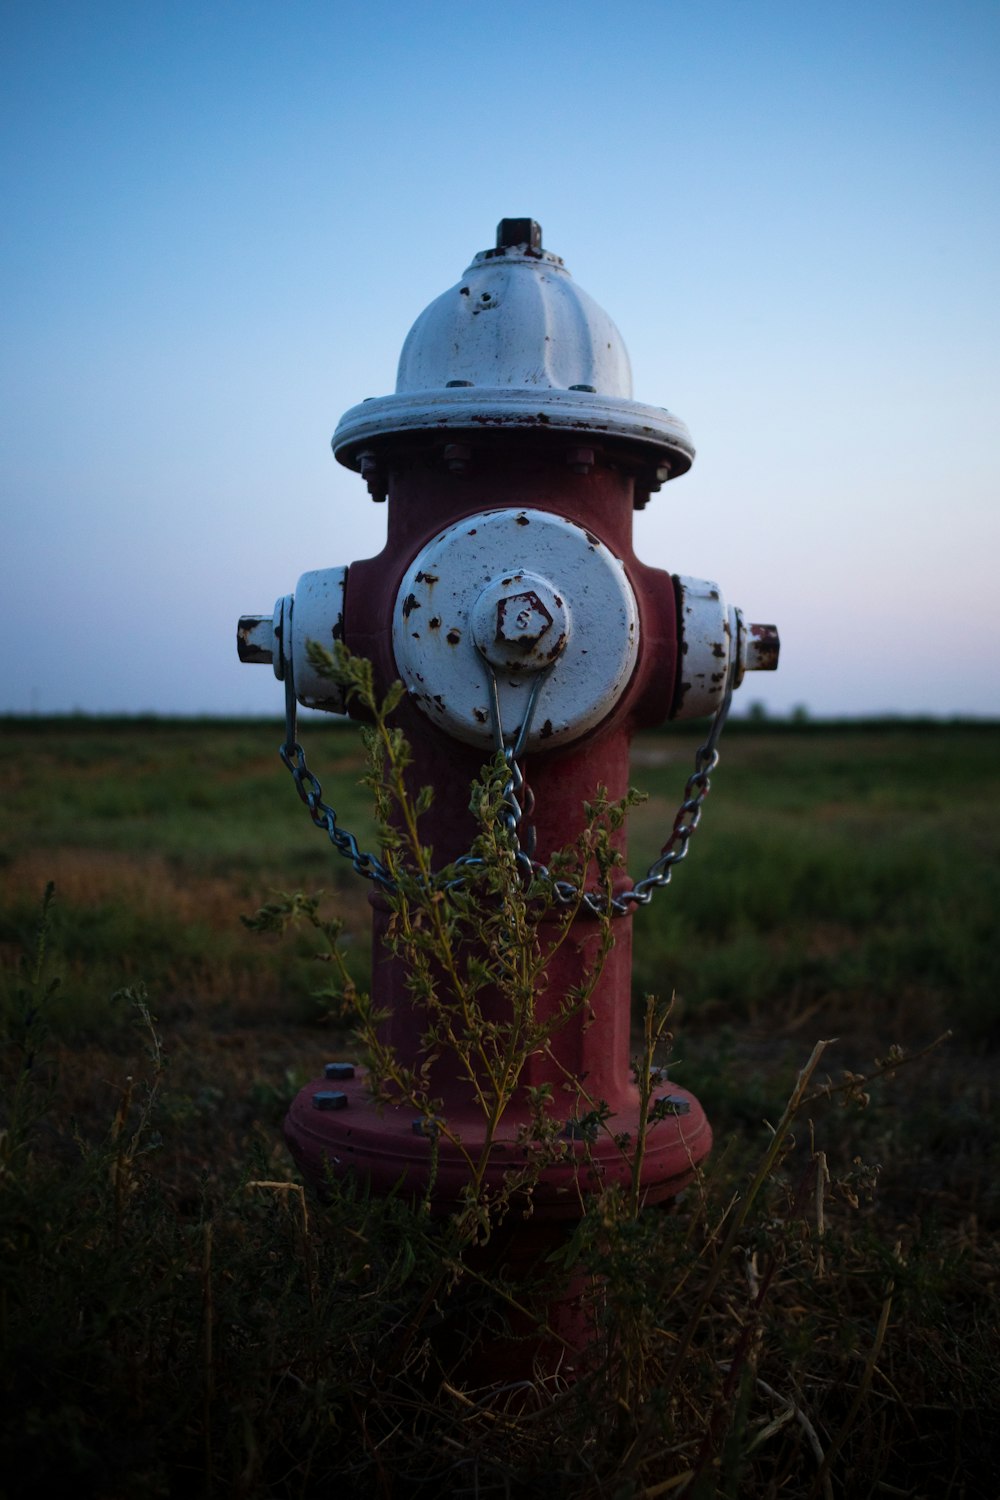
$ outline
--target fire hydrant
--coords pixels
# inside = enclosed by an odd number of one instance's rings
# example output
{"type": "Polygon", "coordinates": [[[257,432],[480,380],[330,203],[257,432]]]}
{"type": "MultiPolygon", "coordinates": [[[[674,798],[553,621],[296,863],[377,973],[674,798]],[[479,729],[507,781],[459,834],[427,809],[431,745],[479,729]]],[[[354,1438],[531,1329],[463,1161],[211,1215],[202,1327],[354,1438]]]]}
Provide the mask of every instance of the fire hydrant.
{"type": "MultiPolygon", "coordinates": [[[[494,247],[477,254],[459,282],[421,313],[403,345],[395,394],[362,402],[344,415],[332,440],[336,459],[361,474],[374,501],[388,501],[386,548],[374,559],[306,573],[270,616],[245,616],[238,627],[241,659],[271,663],[285,686],[290,717],[284,754],[315,819],[374,884],[374,1005],[387,1012],[386,1039],[405,1063],[418,1055],[427,1020],[384,940],[392,911],[378,880],[378,867],[331,818],[296,742],[294,702],[336,712],[351,711],[338,687],[311,663],[307,644],[343,645],[370,661],[381,693],[398,678],[408,690],[397,715],[412,750],[412,784],[436,789],[423,833],[440,867],[465,855],[476,833],[468,787],[498,750],[510,763],[510,822],[522,867],[536,873],[584,827],[584,805],[602,784],[611,800],[627,795],[629,744],[636,730],[672,719],[716,716],[663,854],[637,883],[621,864],[603,897],[551,881],[553,908],[538,937],[555,951],[534,1006],[539,1017],[556,1014],[592,962],[603,910],[609,907],[616,939],[586,1005],[527,1061],[491,1150],[485,1187],[497,1190],[515,1163],[530,1100],[547,1096],[567,1145],[562,1158],[543,1168],[532,1194],[536,1222],[578,1218],[582,1192],[630,1179],[632,1162],[620,1142],[640,1128],[640,1095],[630,1062],[631,913],[665,884],[697,820],[729,698],[746,670],[775,668],[779,643],[773,627],[747,624],[714,584],[648,567],[632,552],[632,517],[663,484],[687,472],[695,454],[687,428],[667,410],[633,401],[629,360],[617,328],[542,243],[540,225],[530,219],[504,219],[494,247]],[[609,1131],[582,1130],[567,1105],[566,1078],[578,1080],[582,1098],[599,1102],[609,1131]],[[569,939],[555,944],[564,924],[559,901],[576,905],[569,939]]],[[[342,1061],[300,1092],[285,1123],[290,1148],[308,1180],[357,1171],[379,1192],[426,1189],[434,1154],[434,1203],[443,1209],[458,1202],[469,1172],[464,1155],[403,1104],[375,1107],[362,1067],[342,1061]]],[[[672,1083],[655,1091],[661,1105],[641,1162],[642,1195],[648,1204],[674,1198],[711,1146],[711,1131],[698,1100],[672,1083]]],[[[462,1069],[437,1060],[433,1086],[450,1131],[473,1153],[485,1127],[462,1069]]]]}

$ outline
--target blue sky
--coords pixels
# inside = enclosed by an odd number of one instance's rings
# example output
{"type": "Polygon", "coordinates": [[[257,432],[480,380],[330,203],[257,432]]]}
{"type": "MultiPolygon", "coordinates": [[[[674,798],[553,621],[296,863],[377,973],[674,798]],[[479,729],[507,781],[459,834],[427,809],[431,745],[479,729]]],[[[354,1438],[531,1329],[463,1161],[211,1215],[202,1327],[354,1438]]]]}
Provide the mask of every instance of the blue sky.
{"type": "Polygon", "coordinates": [[[468,3],[228,3],[0,2],[0,129],[3,591],[11,634],[0,678],[0,712],[274,712],[279,688],[267,671],[238,665],[233,642],[237,615],[265,611],[308,569],[367,557],[381,548],[385,516],[329,451],[338,417],[363,397],[391,391],[401,342],[420,309],[454,282],[503,216],[534,216],[575,277],[614,317],[632,354],[636,398],[674,410],[692,429],[698,460],[636,519],[636,550],[650,564],[716,580],[749,617],[780,625],[783,665],[740,690],[776,711],[1000,714],[1000,669],[996,666],[998,527],[1000,5],[969,0],[811,4],[724,0],[476,6],[468,3]]]}

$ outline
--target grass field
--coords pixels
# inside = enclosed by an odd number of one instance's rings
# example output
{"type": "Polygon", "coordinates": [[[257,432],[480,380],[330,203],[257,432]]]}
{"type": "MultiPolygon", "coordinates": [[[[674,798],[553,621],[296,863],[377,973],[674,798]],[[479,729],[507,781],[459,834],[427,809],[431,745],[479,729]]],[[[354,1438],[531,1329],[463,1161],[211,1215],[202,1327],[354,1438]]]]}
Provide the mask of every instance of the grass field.
{"type": "MultiPolygon", "coordinates": [[[[9,719],[0,726],[4,817],[0,872],[6,1098],[3,1217],[4,1438],[16,1456],[0,1495],[59,1473],[93,1495],[216,1494],[529,1494],[604,1495],[995,1494],[998,1175],[994,1048],[1000,1032],[1000,726],[990,724],[732,725],[691,856],[636,924],[635,996],[674,993],[672,1076],[699,1094],[716,1128],[716,1156],[689,1222],[704,1232],[702,1250],[678,1284],[692,1288],[717,1251],[727,1203],[740,1193],[817,1038],[838,1038],[822,1059],[822,1074],[864,1073],[895,1044],[917,1053],[947,1030],[951,1039],[873,1088],[866,1110],[815,1105],[739,1243],[739,1273],[705,1293],[687,1395],[660,1377],[681,1295],[632,1351],[649,1375],[644,1395],[557,1393],[511,1431],[461,1390],[446,1398],[387,1359],[428,1289],[440,1246],[391,1219],[398,1206],[342,1205],[296,1217],[293,1187],[247,1195],[246,1179],[292,1184],[279,1126],[288,1099],[337,1047],[312,934],[262,940],[239,922],[278,891],[326,891],[326,907],[344,920],[347,959],[359,985],[369,973],[367,890],[311,825],[277,756],[278,724],[9,719]],[[801,1209],[803,1172],[815,1176],[819,1137],[833,1186],[822,1246],[801,1209]],[[754,1325],[753,1381],[746,1383],[747,1316],[733,1312],[748,1277],[766,1280],[769,1306],[754,1325]],[[410,1234],[407,1268],[345,1252],[377,1224],[393,1244],[410,1234]],[[44,970],[31,977],[42,890],[55,884],[44,970]],[[271,1312],[246,1299],[267,1283],[271,1312]]],[[[645,867],[669,828],[698,739],[688,730],[640,737],[632,781],[648,798],[632,815],[632,873],[645,867]]],[[[363,843],[374,838],[353,728],[308,722],[303,737],[328,797],[363,843]]],[[[662,1247],[643,1229],[623,1262],[600,1244],[592,1262],[615,1296],[662,1247]]]]}

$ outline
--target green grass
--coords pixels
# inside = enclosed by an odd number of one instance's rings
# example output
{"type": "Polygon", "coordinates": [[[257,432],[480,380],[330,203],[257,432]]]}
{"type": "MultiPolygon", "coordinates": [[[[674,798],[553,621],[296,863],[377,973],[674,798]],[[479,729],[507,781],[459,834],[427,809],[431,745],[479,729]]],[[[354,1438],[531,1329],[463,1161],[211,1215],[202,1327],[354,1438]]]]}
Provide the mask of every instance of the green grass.
{"type": "MultiPolygon", "coordinates": [[[[1000,727],[989,725],[792,726],[779,730],[765,725],[732,724],[690,857],[650,908],[636,917],[636,991],[676,989],[689,1014],[722,1010],[730,1020],[787,1019],[812,1008],[820,1021],[866,1010],[952,1027],[973,1046],[995,1035],[1000,1007],[1000,947],[990,940],[1000,897],[1000,727]]],[[[274,981],[268,960],[248,945],[234,918],[271,889],[323,887],[341,892],[361,936],[366,919],[358,881],[309,821],[277,756],[279,724],[83,720],[7,721],[0,726],[0,771],[5,789],[1,943],[23,938],[40,887],[50,876],[59,882],[66,951],[79,956],[89,1001],[138,973],[178,993],[224,984],[242,991],[274,981]]],[[[638,874],[655,854],[671,823],[698,736],[687,729],[639,737],[634,780],[650,800],[632,815],[632,869],[638,874]]],[[[311,720],[303,727],[309,755],[343,821],[367,845],[374,837],[354,729],[311,720]]]]}
{"type": "MultiPolygon", "coordinates": [[[[311,824],[278,757],[280,725],[142,720],[111,722],[80,720],[7,721],[0,728],[0,773],[5,791],[4,834],[0,854],[0,950],[14,951],[33,926],[40,888],[51,877],[61,892],[55,919],[64,980],[59,1006],[63,1024],[86,1031],[112,1024],[106,998],[119,986],[141,977],[156,989],[158,1006],[274,1007],[278,994],[298,995],[303,1014],[309,1014],[309,947],[304,940],[290,953],[252,944],[238,920],[274,890],[296,885],[340,890],[358,932],[353,955],[361,982],[369,971],[364,891],[311,824]]],[[[357,784],[361,769],[356,735],[351,729],[319,724],[312,733],[316,753],[335,778],[345,815],[372,826],[368,806],[357,784]]]]}
{"type": "MultiPolygon", "coordinates": [[[[1000,1013],[1000,952],[991,939],[1000,898],[1000,729],[993,726],[922,726],[914,728],[731,734],[688,860],[673,879],[665,917],[651,907],[636,919],[637,981],[642,987],[659,987],[664,973],[692,1007],[720,1006],[735,1020],[813,1009],[820,1022],[865,1021],[864,1010],[929,1026],[949,1025],[972,1046],[995,1037],[1000,1013]]],[[[651,798],[634,823],[633,866],[653,857],[660,829],[667,825],[684,763],[680,756],[662,768],[640,764],[635,779],[651,798]]],[[[664,753],[667,736],[640,739],[640,762],[664,753]]]]}
{"type": "MultiPolygon", "coordinates": [[[[4,801],[0,880],[3,1037],[0,1160],[0,1497],[34,1492],[56,1477],[82,1495],[359,1496],[530,1495],[655,1500],[675,1494],[732,1497],[909,1494],[994,1495],[997,1467],[995,1365],[1000,1207],[995,1059],[1000,1003],[995,917],[1000,893],[1000,725],[731,726],[691,854],[636,924],[636,992],[676,993],[671,1074],[700,1095],[715,1126],[716,1150],[704,1177],[675,1212],[630,1220],[608,1201],[582,1223],[572,1251],[600,1292],[600,1360],[574,1388],[539,1381],[509,1417],[449,1360],[441,1330],[481,1314],[471,1290],[441,1291],[449,1233],[394,1201],[370,1204],[350,1188],[312,1205],[298,1192],[280,1140],[280,1117],[298,1086],[349,1044],[311,996],[327,978],[306,935],[263,941],[238,920],[280,890],[326,888],[326,908],[345,918],[351,967],[362,984],[368,971],[366,889],[310,823],[277,756],[278,724],[7,720],[0,725],[4,801]],[[896,1043],[917,1051],[948,1027],[953,1040],[873,1087],[867,1109],[819,1096],[802,1112],[755,1194],[749,1189],[815,1038],[836,1037],[815,1078],[866,1071],[896,1043]],[[44,970],[32,972],[41,890],[56,881],[44,970]],[[822,1237],[816,1223],[818,1152],[830,1168],[822,1237]],[[733,1202],[747,1205],[739,1235],[725,1248],[733,1202]],[[827,1458],[821,1472],[804,1420],[827,1458]],[[159,1022],[145,1021],[139,984],[159,1022]]],[[[690,729],[639,738],[633,779],[650,797],[632,816],[632,874],[639,875],[669,829],[699,737],[690,729]]],[[[364,840],[372,834],[353,729],[307,722],[302,734],[327,796],[364,840]]]]}
{"type": "MultiPolygon", "coordinates": [[[[153,850],[177,869],[198,875],[265,872],[290,859],[316,870],[329,868],[325,849],[315,840],[277,755],[283,726],[265,721],[244,725],[213,721],[0,720],[0,764],[8,807],[4,841],[5,859],[28,850],[69,847],[135,854],[153,850]],[[276,795],[281,778],[290,796],[276,795]]],[[[338,723],[305,725],[316,758],[335,782],[346,817],[368,821],[368,804],[357,784],[359,761],[355,731],[338,723]]]]}

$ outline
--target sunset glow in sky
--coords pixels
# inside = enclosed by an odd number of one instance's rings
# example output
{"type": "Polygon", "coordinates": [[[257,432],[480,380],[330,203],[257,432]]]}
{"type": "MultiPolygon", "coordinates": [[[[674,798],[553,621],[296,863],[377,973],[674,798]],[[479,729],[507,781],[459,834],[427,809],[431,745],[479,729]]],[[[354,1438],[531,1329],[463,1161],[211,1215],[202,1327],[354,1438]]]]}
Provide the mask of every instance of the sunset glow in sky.
{"type": "Polygon", "coordinates": [[[504,216],[534,216],[575,278],[616,320],[632,357],[636,399],[671,408],[691,429],[699,456],[636,520],[636,552],[653,565],[716,580],[751,619],[777,622],[784,646],[780,672],[741,689],[777,714],[803,703],[815,714],[1000,714],[998,589],[1000,8],[993,0],[792,1],[550,0],[543,6],[289,0],[285,3],[4,0],[0,7],[2,246],[2,584],[10,635],[0,682],[0,712],[279,713],[281,691],[268,670],[238,664],[234,641],[237,616],[268,611],[305,570],[370,556],[382,547],[385,514],[329,452],[337,419],[363,397],[391,392],[402,340],[422,307],[455,282],[504,216]]]}

